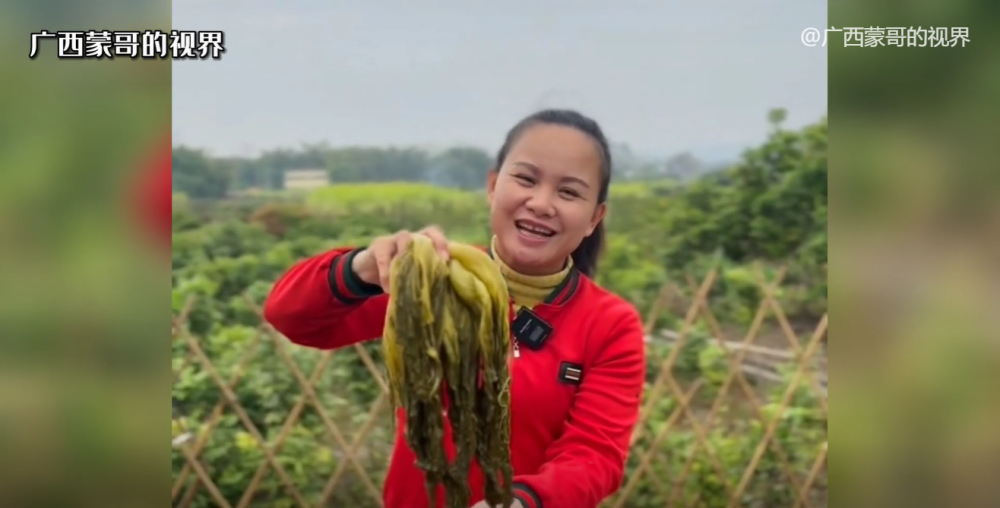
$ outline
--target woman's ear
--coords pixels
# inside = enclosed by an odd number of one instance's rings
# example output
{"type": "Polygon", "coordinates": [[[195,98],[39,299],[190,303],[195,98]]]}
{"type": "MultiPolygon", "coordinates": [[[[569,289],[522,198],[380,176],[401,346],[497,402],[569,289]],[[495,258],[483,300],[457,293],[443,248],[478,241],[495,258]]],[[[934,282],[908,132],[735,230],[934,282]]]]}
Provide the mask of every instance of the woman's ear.
{"type": "Polygon", "coordinates": [[[490,169],[487,173],[486,189],[488,202],[492,203],[493,196],[498,177],[498,172],[494,169],[490,169]]]}
{"type": "Polygon", "coordinates": [[[598,205],[596,208],[591,220],[589,229],[587,235],[588,236],[593,233],[596,228],[605,217],[607,213],[607,202],[598,205]]]}

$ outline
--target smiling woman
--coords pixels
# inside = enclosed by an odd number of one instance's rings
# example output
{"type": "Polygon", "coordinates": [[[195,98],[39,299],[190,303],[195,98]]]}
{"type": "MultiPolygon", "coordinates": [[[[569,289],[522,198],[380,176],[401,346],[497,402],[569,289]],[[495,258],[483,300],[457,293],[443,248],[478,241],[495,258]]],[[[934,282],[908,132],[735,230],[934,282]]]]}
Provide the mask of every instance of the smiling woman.
{"type": "Polygon", "coordinates": [[[523,275],[543,275],[558,272],[567,259],[571,258],[577,269],[591,277],[595,274],[597,259],[604,242],[603,220],[607,209],[606,203],[611,171],[610,153],[606,139],[596,122],[574,112],[563,110],[546,110],[524,119],[510,131],[498,155],[495,169],[489,173],[488,189],[491,205],[491,226],[497,238],[498,255],[523,275]]]}
{"type": "MultiPolygon", "coordinates": [[[[509,133],[486,180],[493,239],[487,251],[503,275],[511,298],[511,348],[507,355],[510,372],[510,459],[513,470],[514,507],[530,508],[594,508],[619,488],[633,427],[637,421],[645,371],[642,323],[634,307],[592,282],[604,241],[603,221],[612,168],[608,144],[598,124],[573,110],[544,110],[521,121],[509,133]]],[[[417,233],[403,232],[375,239],[368,247],[342,247],[298,262],[275,285],[265,305],[265,318],[295,344],[320,349],[333,349],[383,337],[389,298],[390,266],[418,233],[431,238],[437,252],[448,262],[448,242],[440,229],[429,227],[417,233]]],[[[400,411],[395,449],[385,480],[384,503],[387,508],[427,508],[428,497],[413,495],[425,488],[424,473],[405,439],[406,415],[400,411]]],[[[491,482],[474,463],[468,474],[472,502],[483,508],[484,486],[491,482]]],[[[452,457],[455,450],[447,427],[441,444],[452,457]]],[[[438,508],[442,506],[443,490],[438,490],[438,508]]]]}

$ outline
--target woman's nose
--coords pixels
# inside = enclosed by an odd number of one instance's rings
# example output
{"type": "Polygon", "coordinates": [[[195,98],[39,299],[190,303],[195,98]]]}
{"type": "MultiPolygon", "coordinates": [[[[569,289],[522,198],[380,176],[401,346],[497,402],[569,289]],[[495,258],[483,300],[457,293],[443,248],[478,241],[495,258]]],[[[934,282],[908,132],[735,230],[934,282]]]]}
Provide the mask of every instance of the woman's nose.
{"type": "Polygon", "coordinates": [[[530,211],[539,216],[545,216],[543,217],[553,216],[555,212],[552,199],[549,192],[545,191],[539,191],[532,194],[527,201],[526,206],[530,211]]]}

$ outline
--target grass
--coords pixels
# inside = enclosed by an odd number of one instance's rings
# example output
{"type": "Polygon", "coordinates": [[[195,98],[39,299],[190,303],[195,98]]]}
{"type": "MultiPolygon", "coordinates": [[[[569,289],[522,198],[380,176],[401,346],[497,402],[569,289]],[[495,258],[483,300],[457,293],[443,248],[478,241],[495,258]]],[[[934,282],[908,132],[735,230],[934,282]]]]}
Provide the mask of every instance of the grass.
{"type": "Polygon", "coordinates": [[[478,193],[420,183],[402,182],[339,184],[318,189],[310,193],[306,199],[307,206],[318,209],[328,209],[350,208],[355,210],[364,209],[375,209],[401,202],[448,202],[461,205],[484,204],[482,196],[478,193]]]}

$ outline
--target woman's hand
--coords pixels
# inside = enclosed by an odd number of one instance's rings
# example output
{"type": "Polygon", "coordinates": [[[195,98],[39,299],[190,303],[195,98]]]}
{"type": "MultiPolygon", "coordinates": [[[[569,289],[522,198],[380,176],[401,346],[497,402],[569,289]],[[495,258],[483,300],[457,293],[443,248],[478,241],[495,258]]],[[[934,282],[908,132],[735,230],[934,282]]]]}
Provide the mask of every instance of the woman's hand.
{"type": "MultiPolygon", "coordinates": [[[[497,505],[496,507],[492,507],[487,504],[486,501],[481,501],[473,506],[472,508],[502,508],[502,505],[497,505]]],[[[524,508],[523,504],[519,501],[515,499],[512,504],[510,508],[524,508]]]]}
{"type": "Polygon", "coordinates": [[[383,236],[374,239],[368,247],[353,258],[352,269],[363,282],[380,285],[386,293],[389,289],[390,265],[394,258],[405,250],[415,233],[426,236],[432,240],[435,247],[446,262],[449,258],[448,243],[441,229],[435,226],[430,226],[416,233],[401,231],[391,235],[383,236]]]}

